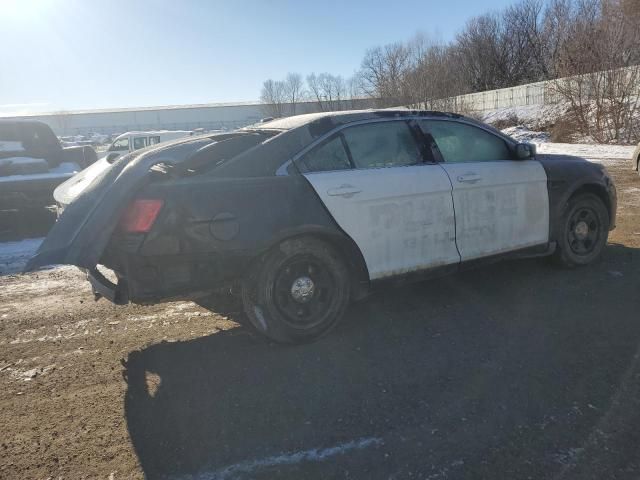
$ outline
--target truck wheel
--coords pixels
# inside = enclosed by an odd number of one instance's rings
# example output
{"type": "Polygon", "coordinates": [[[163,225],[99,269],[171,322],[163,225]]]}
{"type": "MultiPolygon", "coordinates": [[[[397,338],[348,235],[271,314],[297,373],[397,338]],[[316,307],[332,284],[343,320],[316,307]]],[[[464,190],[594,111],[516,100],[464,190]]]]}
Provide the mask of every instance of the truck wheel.
{"type": "Polygon", "coordinates": [[[299,238],[285,241],[259,260],[251,275],[245,280],[242,290],[242,297],[244,310],[252,325],[260,332],[276,342],[285,343],[299,343],[312,341],[325,334],[338,323],[347,308],[350,292],[349,271],[335,250],[327,243],[311,238],[299,238]]]}
{"type": "Polygon", "coordinates": [[[601,254],[607,241],[609,228],[609,217],[607,209],[601,200],[593,194],[582,194],[571,198],[567,204],[562,220],[555,259],[561,266],[572,267],[589,264],[596,260],[601,254]]]}

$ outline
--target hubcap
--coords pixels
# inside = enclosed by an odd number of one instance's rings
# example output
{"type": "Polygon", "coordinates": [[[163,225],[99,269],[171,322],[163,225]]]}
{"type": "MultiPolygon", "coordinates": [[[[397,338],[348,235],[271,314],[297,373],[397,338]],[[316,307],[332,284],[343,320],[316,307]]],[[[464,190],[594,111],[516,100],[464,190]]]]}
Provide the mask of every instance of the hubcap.
{"type": "Polygon", "coordinates": [[[273,291],[273,297],[275,306],[281,314],[284,322],[295,328],[302,329],[312,328],[326,320],[326,315],[332,305],[336,288],[336,284],[329,270],[313,256],[304,254],[293,257],[281,267],[276,275],[273,291]]]}
{"type": "Polygon", "coordinates": [[[309,301],[313,297],[315,285],[311,278],[306,276],[302,276],[295,279],[291,287],[291,294],[294,300],[300,303],[305,303],[309,301]]]}
{"type": "Polygon", "coordinates": [[[598,244],[598,240],[600,236],[600,222],[598,217],[592,209],[587,207],[583,207],[576,210],[570,217],[567,232],[567,240],[571,249],[575,254],[583,256],[591,254],[595,249],[598,244]]]}
{"type": "Polygon", "coordinates": [[[582,239],[586,238],[589,232],[589,227],[587,223],[583,221],[579,221],[575,227],[574,231],[577,238],[582,240],[582,239]]]}

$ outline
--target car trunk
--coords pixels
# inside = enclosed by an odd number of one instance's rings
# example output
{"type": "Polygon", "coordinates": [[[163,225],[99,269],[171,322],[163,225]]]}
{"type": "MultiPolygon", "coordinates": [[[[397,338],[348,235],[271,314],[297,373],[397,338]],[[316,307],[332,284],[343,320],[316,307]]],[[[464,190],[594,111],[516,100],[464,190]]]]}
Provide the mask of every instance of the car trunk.
{"type": "Polygon", "coordinates": [[[98,263],[123,213],[137,193],[156,178],[166,179],[173,176],[196,175],[210,171],[234,156],[266,139],[264,135],[247,132],[236,132],[177,141],[154,149],[146,149],[121,157],[111,164],[103,158],[59,186],[54,193],[54,198],[63,212],[34,257],[28,263],[24,271],[31,271],[44,266],[56,264],[69,264],[92,270],[98,263]],[[241,136],[252,137],[250,141],[233,141],[241,136]]]}

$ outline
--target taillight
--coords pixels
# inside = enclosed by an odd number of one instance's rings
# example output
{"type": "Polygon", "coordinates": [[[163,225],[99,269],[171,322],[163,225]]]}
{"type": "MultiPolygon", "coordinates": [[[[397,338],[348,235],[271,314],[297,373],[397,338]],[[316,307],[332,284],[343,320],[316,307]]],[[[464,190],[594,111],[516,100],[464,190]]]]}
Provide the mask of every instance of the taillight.
{"type": "Polygon", "coordinates": [[[137,199],[132,202],[122,216],[120,222],[120,226],[122,230],[128,233],[147,233],[153,225],[163,205],[163,200],[155,199],[137,199]]]}

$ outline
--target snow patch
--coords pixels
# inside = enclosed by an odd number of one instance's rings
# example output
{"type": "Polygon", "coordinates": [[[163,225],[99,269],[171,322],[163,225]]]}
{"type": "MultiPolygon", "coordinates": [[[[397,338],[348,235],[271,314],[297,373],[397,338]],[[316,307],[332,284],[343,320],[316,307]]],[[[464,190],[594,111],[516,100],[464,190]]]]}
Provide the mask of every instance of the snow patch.
{"type": "Polygon", "coordinates": [[[544,129],[553,124],[566,113],[568,106],[563,104],[554,104],[552,105],[531,105],[496,109],[483,112],[481,116],[481,120],[492,125],[498,122],[507,122],[513,120],[534,131],[544,129]]]}
{"type": "Polygon", "coordinates": [[[538,153],[566,155],[581,157],[597,163],[608,164],[618,164],[630,162],[635,146],[623,146],[596,144],[577,144],[555,143],[541,143],[537,149],[538,153]]]}
{"type": "Polygon", "coordinates": [[[221,480],[229,478],[236,478],[241,474],[251,474],[257,470],[270,467],[286,465],[292,465],[304,462],[313,461],[317,462],[326,460],[330,457],[346,453],[349,451],[362,449],[373,446],[378,446],[383,444],[382,438],[370,437],[355,440],[337,445],[332,447],[321,449],[318,448],[296,452],[282,454],[274,456],[242,462],[228,466],[220,470],[200,473],[193,475],[184,475],[169,477],[175,480],[221,480]]]}
{"type": "Polygon", "coordinates": [[[27,262],[36,252],[44,238],[36,238],[32,239],[27,239],[19,241],[0,243],[0,275],[4,275],[21,272],[27,262]]]}
{"type": "Polygon", "coordinates": [[[24,151],[24,148],[22,142],[18,141],[0,141],[0,152],[17,152],[24,151]]]}
{"type": "Polygon", "coordinates": [[[523,125],[519,125],[517,126],[509,127],[502,130],[502,134],[503,133],[509,136],[515,140],[519,142],[536,143],[546,143],[550,141],[550,134],[546,132],[536,131],[531,130],[523,125]]]}

